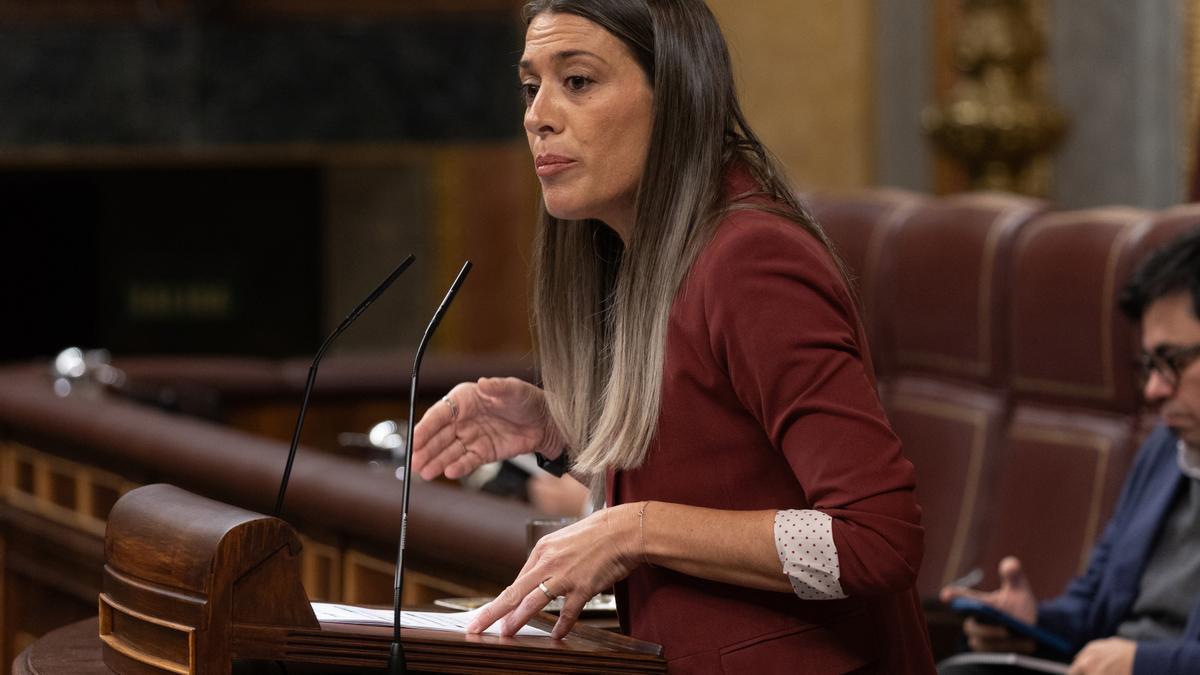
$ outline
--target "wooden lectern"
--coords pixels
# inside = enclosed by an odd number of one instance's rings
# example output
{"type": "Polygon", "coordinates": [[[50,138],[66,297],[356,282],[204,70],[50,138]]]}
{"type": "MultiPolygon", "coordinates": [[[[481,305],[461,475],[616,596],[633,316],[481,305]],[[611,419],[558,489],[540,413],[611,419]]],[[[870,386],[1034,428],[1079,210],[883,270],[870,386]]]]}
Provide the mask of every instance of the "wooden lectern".
{"type": "MultiPolygon", "coordinates": [[[[110,513],[106,530],[103,590],[99,599],[99,629],[104,663],[116,673],[133,675],[171,673],[202,675],[231,673],[233,660],[263,660],[369,669],[386,667],[392,631],[389,627],[318,623],[301,583],[299,567],[300,540],[286,522],[198,496],[169,485],[160,484],[134,489],[119,500],[110,513]]],[[[443,631],[403,629],[402,638],[410,672],[584,672],[637,673],[666,672],[659,646],[579,625],[566,639],[466,635],[443,631]]],[[[553,619],[546,614],[532,624],[548,629],[553,619]]]]}

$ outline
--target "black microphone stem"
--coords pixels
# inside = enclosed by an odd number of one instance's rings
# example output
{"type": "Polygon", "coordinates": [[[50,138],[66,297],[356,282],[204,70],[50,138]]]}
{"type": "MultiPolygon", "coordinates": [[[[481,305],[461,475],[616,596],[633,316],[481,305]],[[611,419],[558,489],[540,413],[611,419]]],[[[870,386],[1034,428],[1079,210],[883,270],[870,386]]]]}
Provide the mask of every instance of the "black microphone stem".
{"type": "Polygon", "coordinates": [[[394,590],[394,622],[393,641],[390,648],[388,674],[399,675],[406,672],[406,662],[400,637],[401,625],[401,602],[404,569],[403,560],[406,542],[408,510],[412,479],[412,443],[415,420],[415,408],[420,368],[423,356],[429,342],[472,267],[472,262],[466,261],[431,320],[418,347],[411,376],[409,410],[407,424],[406,447],[403,476],[401,526],[398,550],[394,590]]]}
{"type": "Polygon", "coordinates": [[[284,500],[311,394],[321,358],[332,342],[346,330],[414,261],[415,257],[410,253],[376,288],[366,299],[357,306],[325,340],[319,348],[309,369],[302,401],[292,439],[273,514],[276,518],[280,517],[284,500]]]}

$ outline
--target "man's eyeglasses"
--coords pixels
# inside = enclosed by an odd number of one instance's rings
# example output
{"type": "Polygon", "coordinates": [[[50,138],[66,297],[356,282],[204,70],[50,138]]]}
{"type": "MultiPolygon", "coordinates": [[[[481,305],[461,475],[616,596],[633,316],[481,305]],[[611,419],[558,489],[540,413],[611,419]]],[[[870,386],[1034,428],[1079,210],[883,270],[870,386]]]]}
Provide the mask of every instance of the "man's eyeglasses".
{"type": "Polygon", "coordinates": [[[1152,352],[1141,354],[1138,360],[1144,382],[1148,380],[1152,372],[1157,372],[1167,385],[1174,388],[1178,385],[1181,373],[1200,357],[1200,343],[1185,347],[1160,347],[1152,352]]]}

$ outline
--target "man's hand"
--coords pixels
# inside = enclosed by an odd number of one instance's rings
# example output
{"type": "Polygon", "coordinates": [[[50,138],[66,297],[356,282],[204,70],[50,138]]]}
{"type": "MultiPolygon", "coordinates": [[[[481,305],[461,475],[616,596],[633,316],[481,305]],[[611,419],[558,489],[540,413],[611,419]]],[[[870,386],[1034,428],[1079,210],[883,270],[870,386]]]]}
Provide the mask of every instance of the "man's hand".
{"type": "Polygon", "coordinates": [[[1090,642],[1078,653],[1070,667],[1067,675],[1132,675],[1137,643],[1123,638],[1107,638],[1090,642]]]}
{"type": "Polygon", "coordinates": [[[1029,638],[1014,636],[1005,626],[986,624],[972,617],[968,617],[964,622],[963,629],[970,650],[980,652],[987,652],[1033,654],[1036,650],[1036,642],[1029,638]]]}
{"type": "MultiPolygon", "coordinates": [[[[991,592],[983,592],[961,587],[945,587],[940,594],[941,601],[947,602],[956,597],[968,597],[977,599],[1026,623],[1035,624],[1037,616],[1037,605],[1035,596],[1024,574],[1019,560],[1014,557],[1006,557],[999,564],[1000,588],[991,592]]],[[[963,627],[970,649],[976,651],[1033,653],[1036,647],[1034,641],[1023,638],[1016,638],[1004,627],[981,623],[973,618],[967,618],[963,627]]]]}

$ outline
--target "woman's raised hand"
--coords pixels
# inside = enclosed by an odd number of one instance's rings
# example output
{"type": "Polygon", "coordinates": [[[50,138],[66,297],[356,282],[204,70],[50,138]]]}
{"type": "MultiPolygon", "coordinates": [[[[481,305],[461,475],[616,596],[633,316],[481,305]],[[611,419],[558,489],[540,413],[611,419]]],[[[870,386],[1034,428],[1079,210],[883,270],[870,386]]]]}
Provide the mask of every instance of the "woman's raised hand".
{"type": "Polygon", "coordinates": [[[537,451],[550,458],[556,457],[562,448],[562,442],[546,408],[544,394],[541,389],[517,378],[484,378],[475,382],[459,384],[441,401],[428,410],[414,429],[412,467],[423,479],[430,480],[441,474],[453,479],[467,475],[482,465],[530,452],[537,451]]]}

